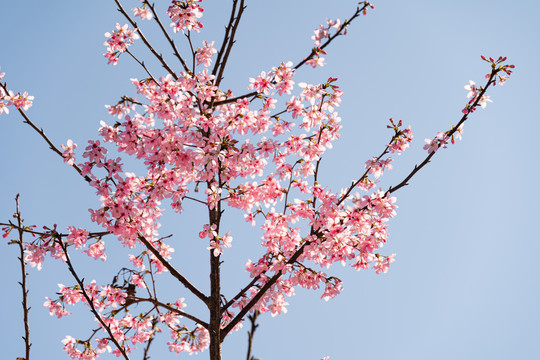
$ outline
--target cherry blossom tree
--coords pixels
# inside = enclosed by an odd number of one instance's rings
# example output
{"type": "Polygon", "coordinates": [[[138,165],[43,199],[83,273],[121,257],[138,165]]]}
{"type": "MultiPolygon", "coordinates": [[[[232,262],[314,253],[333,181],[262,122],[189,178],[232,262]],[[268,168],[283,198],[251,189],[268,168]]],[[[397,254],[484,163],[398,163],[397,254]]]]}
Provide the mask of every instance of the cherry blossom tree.
{"type": "Polygon", "coordinates": [[[114,0],[125,21],[105,34],[105,57],[112,66],[121,66],[123,61],[135,61],[145,73],[144,79],[132,79],[134,94],[122,96],[116,104],[107,107],[113,121],[100,123],[99,138],[79,147],[71,140],[57,147],[29,116],[34,97],[25,92],[16,92],[3,81],[6,73],[0,73],[0,114],[14,110],[95,191],[102,205],[89,211],[95,230],[81,228],[75,225],[59,230],[56,225],[40,228],[23,224],[17,195],[16,221],[2,222],[4,236],[19,246],[21,260],[26,359],[30,357],[26,276],[26,265],[42,270],[46,256],[63,262],[73,277],[72,285],[59,284],[58,295],[46,299],[44,305],[50,314],[59,318],[70,315],[67,305],[84,304],[95,318],[99,326],[81,338],[68,336],[61,342],[70,358],[93,359],[110,352],[127,360],[139,344],[147,360],[151,343],[162,331],[170,337],[164,341],[172,353],[208,351],[211,360],[222,359],[221,345],[229,334],[239,329],[247,318],[252,322],[248,354],[249,359],[258,314],[278,315],[287,311],[287,298],[295,294],[295,288],[320,289],[320,297],[328,301],[342,291],[342,281],[325,270],[336,263],[386,274],[395,256],[381,251],[388,238],[388,224],[397,207],[394,193],[403,188],[439,151],[461,138],[464,124],[479,107],[484,108],[490,100],[487,89],[504,83],[514,68],[505,57],[481,57],[490,67],[481,85],[471,81],[465,86],[467,98],[454,125],[425,141],[426,156],[398,183],[384,190],[376,185],[386,170],[392,169],[393,157],[408,149],[414,132],[400,120],[388,119],[389,139],[366,163],[352,183],[343,182],[343,188],[335,191],[318,180],[323,155],[339,137],[342,126],[337,111],[342,95],[336,77],[316,84],[295,76],[299,67],[324,67],[326,51],[337,38],[346,34],[351,24],[375,8],[369,1],[360,1],[345,20],[328,20],[313,32],[313,46],[299,62],[284,61],[246,80],[244,93],[236,94],[222,85],[246,5],[244,0],[233,0],[223,40],[207,39],[198,42],[198,33],[204,34],[202,0],[172,1],[165,14],[145,0],[131,10],[114,0]],[[231,294],[222,292],[222,263],[234,245],[235,223],[224,219],[225,214],[231,214],[257,228],[264,254],[245,254],[245,268],[250,278],[231,294]],[[81,252],[99,263],[107,260],[106,241],[120,241],[132,267],[118,269],[110,283],[100,284],[79,274],[72,253],[81,252]],[[208,293],[182,273],[174,259],[174,242],[186,237],[208,250],[210,284],[208,293]],[[165,210],[181,215],[188,201],[201,206],[207,214],[196,234],[163,234],[159,230],[165,210]],[[145,27],[153,25],[161,32],[174,56],[174,63],[164,58],[145,34],[145,27]],[[181,285],[187,295],[172,299],[159,296],[161,277],[169,277],[181,285]],[[187,311],[187,296],[206,307],[205,314],[187,311]],[[129,171],[126,161],[138,161],[144,172],[129,171]],[[145,44],[146,55],[131,51],[134,42],[145,44]],[[152,68],[142,58],[150,55],[162,68],[152,68]]]}

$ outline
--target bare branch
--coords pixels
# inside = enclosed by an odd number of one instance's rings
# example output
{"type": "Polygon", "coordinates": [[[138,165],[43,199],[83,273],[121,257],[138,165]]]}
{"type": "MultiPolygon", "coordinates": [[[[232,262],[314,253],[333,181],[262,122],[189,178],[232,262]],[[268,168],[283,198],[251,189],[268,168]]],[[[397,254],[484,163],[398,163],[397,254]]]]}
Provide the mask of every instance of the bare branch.
{"type": "Polygon", "coordinates": [[[177,279],[189,290],[206,304],[208,304],[209,298],[205,295],[192,284],[171,265],[159,252],[142,234],[138,234],[138,238],[145,246],[169,271],[173,276],[177,279]]]}
{"type": "Polygon", "coordinates": [[[23,222],[20,212],[19,205],[19,194],[17,194],[15,199],[16,203],[16,212],[14,216],[17,220],[19,237],[15,242],[19,247],[20,252],[19,259],[21,267],[21,282],[18,283],[21,285],[22,293],[22,299],[23,315],[24,329],[25,335],[22,337],[25,343],[25,360],[30,360],[30,349],[32,345],[29,338],[30,335],[29,320],[28,293],[26,279],[28,274],[26,272],[26,265],[24,249],[23,237],[24,231],[22,230],[23,222]]]}
{"type": "Polygon", "coordinates": [[[113,334],[110,327],[104,321],[100,314],[95,307],[93,302],[93,298],[90,298],[85,288],[83,280],[79,277],[74,268],[70,258],[67,251],[67,247],[64,243],[60,238],[55,238],[55,240],[61,247],[65,255],[67,265],[70,272],[76,281],[80,288],[80,290],[84,297],[93,314],[101,325],[107,332],[109,335],[111,340],[121,353],[126,360],[129,360],[129,358],[123,347],[118,343],[113,334]]]}
{"type": "Polygon", "coordinates": [[[157,52],[149,42],[144,35],[141,30],[138,26],[136,22],[129,16],[120,3],[119,0],[114,0],[118,7],[118,11],[121,12],[124,16],[137,31],[141,39],[147,47],[151,52],[158,60],[171,76],[176,80],[178,80],[178,76],[175,73],[165,61],[161,54],[158,54],[157,52]]]}
{"type": "Polygon", "coordinates": [[[248,331],[248,341],[247,360],[254,360],[255,358],[251,356],[251,352],[252,348],[254,334],[259,324],[256,323],[257,318],[260,314],[260,312],[256,310],[252,315],[248,315],[248,319],[250,320],[251,324],[251,331],[248,331]]]}
{"type": "MultiPolygon", "coordinates": [[[[42,128],[40,129],[32,122],[23,109],[19,108],[18,111],[24,119],[23,122],[27,124],[33,128],[47,143],[52,151],[56,153],[64,160],[64,157],[61,152],[51,141],[45,134],[42,128]]],[[[71,166],[88,182],[92,181],[90,177],[86,175],[83,175],[82,171],[75,163],[71,166]]],[[[7,94],[8,92],[7,85],[5,82],[4,84],[0,83],[0,86],[4,89],[7,94]]]]}
{"type": "MultiPolygon", "coordinates": [[[[435,155],[436,151],[432,151],[420,164],[414,166],[413,170],[398,184],[394,186],[390,186],[386,193],[387,196],[395,192],[401,188],[407,185],[409,180],[419,171],[430,162],[430,159],[435,155]]],[[[479,93],[475,102],[471,106],[473,109],[477,107],[480,101],[487,90],[494,82],[495,77],[500,70],[495,68],[493,69],[487,82],[484,88],[479,93]]],[[[450,138],[468,118],[469,113],[464,114],[458,123],[450,130],[446,134],[447,137],[450,138]]]]}
{"type": "MultiPolygon", "coordinates": [[[[340,36],[343,32],[353,20],[362,14],[370,5],[368,2],[365,2],[363,7],[358,7],[353,15],[348,19],[344,23],[341,27],[335,34],[331,36],[318,48],[312,49],[310,54],[296,65],[294,67],[295,70],[299,68],[316,55],[318,50],[322,50],[328,46],[336,37],[340,36]]],[[[249,93],[232,98],[215,102],[212,106],[217,106],[222,105],[246,98],[256,96],[258,92],[254,91],[249,93]]],[[[218,65],[217,61],[213,74],[215,74],[216,69],[218,65]]],[[[233,19],[231,13],[231,19],[229,25],[230,26],[233,19]]],[[[218,62],[219,58],[220,53],[218,53],[218,62]]],[[[225,44],[225,40],[222,48],[222,50],[225,44]]],[[[226,33],[226,40],[227,38],[227,31],[226,33]]]]}
{"type": "Polygon", "coordinates": [[[231,49],[235,42],[235,36],[243,13],[245,9],[244,0],[240,0],[238,12],[235,16],[234,11],[236,7],[237,0],[235,0],[233,4],[233,11],[231,14],[231,19],[227,28],[226,35],[225,39],[219,54],[218,55],[220,62],[216,61],[216,65],[212,74],[216,75],[215,71],[217,70],[217,75],[215,81],[215,85],[219,87],[222,79],[223,75],[230,53],[231,49]],[[229,37],[227,35],[230,31],[229,37]]]}
{"type": "Polygon", "coordinates": [[[155,4],[150,4],[147,0],[143,0],[143,4],[145,4],[149,7],[153,14],[154,19],[155,19],[172,48],[175,56],[178,58],[186,72],[190,73],[191,72],[187,65],[186,61],[183,59],[178,50],[174,42],[169,35],[162,23],[155,10],[154,5],[155,4]]]}

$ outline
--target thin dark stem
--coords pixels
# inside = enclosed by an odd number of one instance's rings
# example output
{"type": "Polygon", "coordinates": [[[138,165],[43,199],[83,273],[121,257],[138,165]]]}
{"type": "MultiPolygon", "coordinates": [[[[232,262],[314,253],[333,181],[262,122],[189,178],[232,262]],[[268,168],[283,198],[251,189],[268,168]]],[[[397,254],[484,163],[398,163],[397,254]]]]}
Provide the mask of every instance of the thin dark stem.
{"type": "Polygon", "coordinates": [[[189,290],[206,304],[208,304],[208,297],[205,295],[193,285],[182,275],[168,262],[150,242],[143,236],[139,233],[138,238],[145,246],[169,271],[173,276],[177,279],[189,290]]]}
{"type": "Polygon", "coordinates": [[[336,33],[328,38],[320,47],[312,49],[310,55],[298,63],[294,68],[295,70],[299,68],[316,55],[318,50],[322,50],[328,46],[335,38],[341,35],[343,31],[347,28],[350,23],[361,14],[370,6],[369,2],[365,2],[363,7],[358,7],[353,15],[348,19],[347,19],[336,33]]]}
{"type": "MultiPolygon", "coordinates": [[[[63,159],[62,151],[57,148],[45,134],[43,130],[38,128],[30,119],[26,114],[25,111],[19,108],[18,111],[24,119],[23,122],[27,124],[33,128],[46,142],[51,150],[57,154],[63,159]]],[[[82,170],[75,164],[71,166],[88,182],[92,181],[90,177],[82,174],[82,170]]],[[[8,92],[7,85],[5,82],[4,84],[0,83],[0,86],[4,89],[7,94],[8,92]]]]}
{"type": "MultiPolygon", "coordinates": [[[[0,223],[0,226],[8,226],[23,232],[28,233],[39,236],[50,235],[49,233],[42,232],[31,230],[27,228],[21,227],[10,222],[8,223],[0,223]]],[[[88,238],[102,237],[103,236],[112,234],[109,232],[93,232],[89,233],[88,238]]],[[[67,234],[59,233],[55,233],[56,236],[61,237],[66,237],[69,235],[67,234]]]]}
{"type": "MultiPolygon", "coordinates": [[[[281,269],[274,274],[261,288],[257,293],[248,303],[232,320],[222,331],[222,338],[225,338],[228,333],[234,328],[253,307],[263,296],[279,279],[283,274],[284,269],[281,269]]],[[[310,245],[312,241],[306,241],[291,257],[286,263],[286,265],[290,265],[295,263],[302,254],[306,246],[310,245]]]]}
{"type": "MultiPolygon", "coordinates": [[[[363,13],[370,5],[369,3],[364,3],[364,5],[362,8],[358,7],[353,15],[349,19],[345,21],[341,28],[333,35],[326,40],[324,44],[319,47],[318,49],[322,50],[328,46],[335,38],[342,34],[342,33],[352,21],[363,13]]],[[[254,91],[249,93],[232,98],[214,102],[212,106],[216,106],[223,105],[229,103],[235,102],[238,100],[258,95],[256,91],[254,91]]],[[[310,54],[296,65],[294,67],[295,70],[299,68],[303,65],[309,60],[313,58],[317,53],[316,49],[312,49],[310,54]]],[[[214,70],[214,74],[217,67],[218,61],[214,70]]]]}
{"type": "MultiPolygon", "coordinates": [[[[388,195],[392,194],[401,188],[408,185],[408,181],[418,172],[425,166],[429,163],[431,158],[435,155],[436,151],[432,151],[420,164],[414,166],[413,170],[398,184],[394,186],[390,186],[386,193],[388,195]]],[[[476,101],[471,105],[470,109],[476,109],[482,97],[485,93],[489,87],[495,81],[493,80],[499,71],[500,70],[493,69],[485,87],[481,90],[477,97],[476,101]]],[[[451,130],[446,133],[447,138],[451,138],[453,135],[459,128],[468,118],[468,115],[472,112],[467,112],[469,113],[464,114],[460,120],[451,130]]]]}
{"type": "Polygon", "coordinates": [[[173,50],[174,54],[178,59],[182,65],[186,72],[190,73],[190,69],[188,67],[186,62],[182,57],[179,52],[174,42],[170,36],[169,35],[162,23],[154,8],[154,4],[150,4],[147,0],[143,0],[143,4],[145,4],[149,7],[153,14],[154,19],[155,19],[158,24],[164,35],[167,39],[173,50]]]}
{"type": "MultiPolygon", "coordinates": [[[[233,23],[232,27],[230,30],[230,36],[224,41],[224,45],[227,41],[227,45],[225,49],[225,52],[219,65],[219,69],[215,81],[215,85],[219,87],[221,82],[226,65],[229,58],[230,52],[235,42],[235,36],[243,13],[245,9],[244,0],[240,0],[238,12],[235,17],[233,23]]],[[[235,7],[237,1],[234,1],[235,7]]],[[[218,64],[216,61],[216,65],[218,64]]]]}
{"type": "Polygon", "coordinates": [[[160,307],[165,309],[180,316],[184,317],[193,321],[201,325],[205,328],[208,328],[209,324],[188,313],[177,309],[167,304],[165,304],[154,298],[142,298],[134,296],[132,298],[132,304],[142,302],[148,302],[152,303],[156,307],[160,307]]]}
{"type": "Polygon", "coordinates": [[[60,238],[56,238],[55,240],[61,247],[64,253],[67,265],[70,272],[76,281],[80,288],[80,290],[84,297],[93,314],[100,324],[106,330],[110,337],[110,339],[118,349],[126,360],[129,360],[129,358],[123,347],[121,346],[115,338],[109,326],[105,323],[100,314],[97,310],[94,305],[93,298],[90,298],[85,288],[83,280],[79,277],[74,268],[70,258],[68,254],[66,246],[60,238]]]}
{"type": "MultiPolygon", "coordinates": [[[[143,360],[148,360],[150,359],[149,352],[150,347],[155,337],[155,335],[152,335],[148,341],[144,349],[143,360]]],[[[152,321],[152,327],[155,331],[157,323],[157,318],[154,318],[152,321]]]]}
{"type": "MultiPolygon", "coordinates": [[[[336,205],[340,205],[350,194],[355,187],[364,179],[365,179],[370,170],[372,166],[369,166],[366,170],[361,177],[359,177],[356,181],[352,183],[348,189],[339,199],[336,205]]],[[[375,162],[378,162],[384,155],[388,154],[389,146],[391,144],[395,141],[398,136],[398,134],[394,134],[392,138],[381,154],[377,157],[375,162]]]]}
{"type": "Polygon", "coordinates": [[[26,280],[27,278],[25,257],[24,248],[23,236],[24,232],[22,229],[23,220],[22,220],[19,207],[19,194],[17,194],[15,199],[16,203],[16,213],[13,215],[17,218],[18,226],[18,230],[19,236],[16,242],[18,244],[20,252],[19,259],[21,267],[21,282],[18,283],[21,285],[22,293],[22,299],[23,315],[24,329],[25,335],[22,337],[25,343],[25,356],[24,360],[30,360],[30,349],[32,345],[30,342],[29,313],[30,308],[28,306],[28,295],[27,284],[26,280]]]}
{"type": "Polygon", "coordinates": [[[260,278],[260,275],[258,275],[253,278],[251,282],[242,289],[230,300],[223,306],[222,311],[223,312],[224,312],[233,304],[238,300],[252,287],[253,287],[260,278]]]}
{"type": "Polygon", "coordinates": [[[251,331],[248,331],[248,341],[247,360],[254,360],[254,357],[251,356],[253,340],[254,334],[259,324],[256,323],[257,318],[260,314],[261,313],[257,310],[252,314],[247,316],[251,323],[251,331]]]}
{"type": "Polygon", "coordinates": [[[124,15],[124,16],[137,31],[140,37],[143,42],[151,52],[158,60],[166,70],[175,80],[178,80],[178,77],[168,64],[165,61],[162,55],[157,53],[157,52],[149,42],[144,35],[140,29],[135,21],[129,16],[120,3],[119,0],[114,0],[118,7],[118,11],[124,15]]]}
{"type": "Polygon", "coordinates": [[[154,81],[155,84],[159,84],[158,83],[154,76],[153,76],[145,65],[143,61],[138,60],[138,58],[133,55],[129,50],[126,50],[127,53],[140,65],[141,65],[150,78],[154,81]]]}
{"type": "Polygon", "coordinates": [[[233,25],[236,12],[236,8],[238,3],[238,0],[233,0],[233,2],[229,21],[227,26],[226,27],[223,41],[221,45],[221,47],[217,53],[217,56],[215,64],[213,69],[212,72],[213,75],[217,75],[221,62],[221,60],[223,56],[229,39],[229,35],[233,25]]]}

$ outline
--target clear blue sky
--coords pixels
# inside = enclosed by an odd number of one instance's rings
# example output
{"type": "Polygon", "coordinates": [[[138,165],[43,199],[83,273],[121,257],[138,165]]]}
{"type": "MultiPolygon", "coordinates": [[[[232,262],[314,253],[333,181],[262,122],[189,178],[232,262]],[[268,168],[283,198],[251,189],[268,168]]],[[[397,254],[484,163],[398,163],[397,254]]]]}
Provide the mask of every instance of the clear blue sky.
{"type": "MultiPolygon", "coordinates": [[[[301,69],[294,80],[314,83],[336,76],[345,94],[339,112],[343,120],[343,136],[324,161],[322,180],[336,190],[346,185],[362,170],[365,160],[379,153],[390,135],[385,126],[389,117],[411,124],[416,136],[411,149],[394,161],[394,169],[383,178],[382,187],[399,182],[424,155],[423,141],[457,122],[467,98],[463,86],[471,80],[481,83],[489,68],[479,57],[506,55],[517,69],[508,83],[489,92],[494,102],[476,112],[466,124],[463,140],[436,155],[433,162],[398,193],[398,216],[392,220],[386,253],[397,253],[397,260],[385,275],[336,266],[328,271],[344,279],[344,293],[328,302],[319,299],[320,292],[299,290],[289,301],[288,313],[277,317],[263,316],[255,338],[254,355],[262,359],[319,359],[327,354],[333,359],[539,359],[540,313],[538,191],[539,167],[538,152],[540,24],[538,18],[540,3],[533,1],[474,0],[432,1],[373,0],[376,10],[352,23],[348,35],[331,44],[324,69],[301,69]]],[[[115,22],[125,23],[111,1],[37,1],[1,2],[3,36],[0,63],[10,89],[27,91],[36,97],[29,115],[59,145],[71,137],[82,149],[87,139],[96,139],[100,120],[112,122],[103,105],[115,103],[123,94],[134,94],[128,78],[145,76],[126,56],[114,67],[106,65],[103,33],[113,30],[115,22]]],[[[0,116],[3,137],[0,143],[0,220],[8,220],[13,212],[15,195],[20,192],[23,216],[28,224],[98,228],[90,222],[87,209],[99,204],[92,190],[14,113],[0,116]]],[[[327,18],[347,18],[354,10],[356,1],[251,1],[248,5],[224,84],[239,94],[247,89],[248,79],[286,60],[297,62],[310,52],[312,31],[327,18]]],[[[58,283],[73,284],[68,272],[61,264],[48,260],[42,272],[30,271],[31,331],[33,358],[65,359],[60,341],[67,334],[84,339],[95,324],[84,306],[74,307],[72,318],[56,320],[41,306],[45,296],[53,297],[58,283]]],[[[16,248],[2,243],[0,271],[4,276],[0,315],[7,325],[0,330],[3,357],[12,359],[23,354],[19,277],[16,248]]],[[[242,264],[261,251],[242,223],[230,251],[225,256],[225,289],[232,293],[247,281],[242,264]]],[[[175,261],[202,286],[207,286],[206,250],[187,239],[176,244],[175,261]]],[[[205,30],[197,40],[220,41],[229,10],[229,1],[203,1],[205,30]]],[[[79,266],[86,279],[111,280],[107,270],[125,262],[125,255],[112,251],[106,264],[87,262],[79,266]]],[[[224,342],[224,359],[245,359],[247,325],[224,342]]],[[[190,223],[200,215],[194,209],[177,218],[169,217],[166,229],[177,234],[193,234],[190,223]]],[[[168,334],[153,344],[153,359],[178,358],[164,349],[168,334]]],[[[171,290],[175,297],[185,296],[183,288],[171,290]]],[[[155,5],[163,11],[169,2],[159,0],[155,5]]],[[[138,1],[126,1],[125,8],[133,8],[138,1]]],[[[168,55],[169,49],[162,43],[161,50],[168,55]]],[[[110,239],[107,247],[115,249],[114,241],[110,239]]],[[[207,352],[194,358],[206,359],[207,352]]],[[[190,302],[187,309],[199,309],[190,302]]]]}

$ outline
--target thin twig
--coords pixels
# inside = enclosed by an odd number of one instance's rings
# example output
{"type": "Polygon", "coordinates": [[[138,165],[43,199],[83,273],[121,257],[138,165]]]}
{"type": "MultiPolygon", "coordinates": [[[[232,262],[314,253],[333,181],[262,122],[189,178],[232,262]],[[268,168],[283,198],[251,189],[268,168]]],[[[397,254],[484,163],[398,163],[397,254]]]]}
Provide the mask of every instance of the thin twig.
{"type": "Polygon", "coordinates": [[[118,11],[124,15],[124,16],[137,31],[140,37],[143,42],[151,52],[158,60],[171,76],[176,80],[178,80],[178,76],[175,73],[165,61],[161,54],[158,54],[157,52],[149,42],[144,35],[141,30],[138,26],[136,22],[129,16],[120,3],[119,0],[114,0],[118,7],[118,11]]]}
{"type": "MultiPolygon", "coordinates": [[[[318,49],[322,50],[328,46],[331,42],[343,32],[351,22],[361,14],[366,9],[371,5],[366,2],[362,8],[358,7],[353,15],[347,20],[344,23],[338,31],[333,35],[326,40],[324,44],[319,47],[318,49]]],[[[258,92],[254,91],[249,93],[232,98],[214,102],[211,106],[217,106],[222,105],[246,98],[256,96],[258,92]]],[[[296,65],[292,69],[296,70],[306,63],[306,62],[314,57],[317,53],[317,48],[312,49],[310,54],[296,65]]]]}
{"type": "Polygon", "coordinates": [[[110,337],[110,339],[121,353],[126,360],[129,360],[129,358],[123,347],[119,344],[111,330],[111,328],[104,321],[100,314],[95,307],[93,302],[93,298],[90,298],[85,288],[83,280],[79,277],[75,270],[68,254],[66,245],[64,243],[60,238],[56,238],[55,240],[61,247],[64,253],[67,265],[70,272],[76,281],[80,288],[80,290],[88,304],[93,314],[104,329],[106,330],[110,337]]]}
{"type": "Polygon", "coordinates": [[[28,293],[26,279],[27,278],[25,257],[24,248],[23,236],[24,232],[22,229],[23,221],[21,217],[19,206],[19,194],[17,194],[15,199],[16,203],[16,212],[13,216],[17,219],[18,225],[18,231],[19,235],[18,240],[14,241],[18,244],[20,252],[19,259],[21,266],[21,282],[18,283],[21,285],[22,293],[22,299],[23,315],[24,329],[25,333],[22,337],[25,343],[25,356],[24,360],[30,360],[30,349],[32,345],[30,342],[29,313],[30,308],[28,306],[28,293]]]}
{"type": "MultiPolygon", "coordinates": [[[[429,163],[431,158],[435,155],[436,151],[432,151],[434,152],[429,153],[422,163],[415,165],[413,169],[398,185],[394,186],[390,186],[386,193],[387,196],[395,192],[401,188],[408,185],[408,181],[419,171],[426,165],[429,163]]],[[[471,109],[476,109],[480,101],[487,90],[489,86],[493,84],[494,80],[493,80],[499,71],[498,69],[493,69],[485,87],[481,91],[478,95],[476,101],[471,105],[471,109]]],[[[451,130],[446,133],[447,138],[451,138],[453,135],[459,128],[468,118],[468,115],[472,112],[467,112],[469,113],[464,114],[460,120],[451,130]]]]}
{"type": "MultiPolygon", "coordinates": [[[[146,66],[145,65],[143,61],[141,61],[136,57],[130,51],[126,49],[125,53],[126,52],[140,65],[141,65],[146,72],[149,76],[154,82],[155,84],[159,84],[155,78],[150,72],[146,66]]],[[[138,103],[141,105],[142,105],[142,103],[138,103]]]]}
{"type": "MultiPolygon", "coordinates": [[[[50,233],[41,232],[37,231],[31,230],[28,228],[21,227],[14,224],[10,222],[8,223],[1,223],[0,221],[0,226],[8,226],[14,229],[35,235],[42,236],[46,235],[50,235],[50,233]]],[[[90,232],[87,237],[90,238],[100,237],[111,234],[112,233],[106,231],[104,232],[90,232]]],[[[55,235],[62,238],[62,237],[66,237],[70,234],[66,234],[55,232],[55,235]]]]}
{"type": "Polygon", "coordinates": [[[156,324],[157,326],[157,318],[154,318],[152,321],[152,329],[154,329],[154,334],[150,336],[149,340],[148,340],[146,345],[144,349],[143,360],[148,360],[150,359],[149,352],[150,347],[155,337],[155,330],[157,329],[156,324]]]}
{"type": "Polygon", "coordinates": [[[151,10],[153,14],[154,19],[155,19],[172,48],[175,56],[178,58],[186,72],[190,73],[190,69],[188,67],[186,62],[182,57],[179,52],[174,42],[171,38],[163,25],[154,8],[154,4],[150,4],[147,0],[144,0],[143,3],[147,5],[151,10]]]}
{"type": "Polygon", "coordinates": [[[251,331],[248,331],[248,341],[247,360],[254,360],[254,357],[251,356],[252,347],[254,334],[259,324],[256,323],[257,318],[260,314],[259,310],[255,310],[253,314],[247,316],[251,323],[251,331]]]}
{"type": "MultiPolygon", "coordinates": [[[[238,12],[235,17],[234,22],[230,31],[230,36],[224,41],[224,45],[227,41],[227,45],[222,59],[220,63],[219,69],[215,81],[215,85],[219,88],[227,62],[229,58],[230,52],[235,42],[235,35],[237,30],[243,13],[245,9],[244,0],[240,0],[240,4],[239,7],[238,12]]],[[[233,2],[236,4],[236,1],[233,2]]]]}
{"type": "Polygon", "coordinates": [[[189,290],[206,304],[208,304],[208,297],[205,295],[192,284],[171,265],[159,252],[142,234],[139,234],[138,237],[140,241],[144,244],[146,248],[152,252],[156,257],[169,271],[173,276],[177,279],[189,290]]]}
{"type": "MultiPolygon", "coordinates": [[[[42,128],[40,129],[32,122],[23,109],[19,108],[18,111],[24,119],[23,122],[27,124],[33,128],[48,144],[50,149],[57,154],[63,159],[62,151],[59,150],[51,141],[45,134],[42,128]]],[[[71,166],[88,182],[92,182],[91,178],[87,175],[83,175],[82,170],[75,163],[71,166]]],[[[6,82],[5,84],[0,83],[0,86],[4,89],[7,94],[8,91],[7,86],[6,82]]]]}

